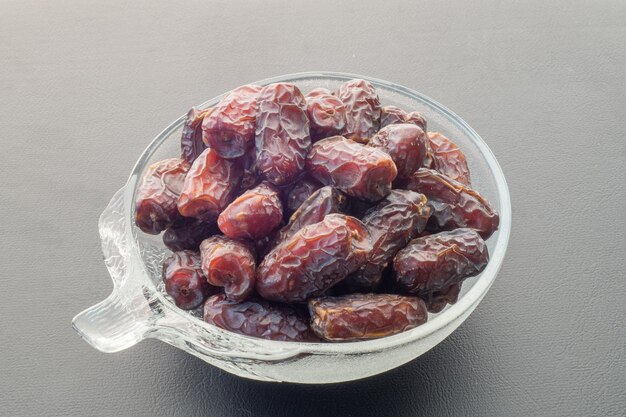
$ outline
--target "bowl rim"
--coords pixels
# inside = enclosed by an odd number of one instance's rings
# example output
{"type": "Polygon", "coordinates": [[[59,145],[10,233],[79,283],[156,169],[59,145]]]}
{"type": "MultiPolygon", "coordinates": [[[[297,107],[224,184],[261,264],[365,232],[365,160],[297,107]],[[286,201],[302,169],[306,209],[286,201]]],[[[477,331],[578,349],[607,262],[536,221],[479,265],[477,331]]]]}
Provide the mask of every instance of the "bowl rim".
{"type": "MultiPolygon", "coordinates": [[[[289,82],[296,83],[300,80],[319,78],[343,81],[357,78],[367,80],[376,86],[380,86],[428,105],[443,114],[472,140],[484,157],[495,180],[499,205],[500,223],[495,248],[490,255],[490,262],[470,290],[454,304],[449,306],[435,317],[430,319],[424,324],[410,330],[384,338],[343,343],[320,343],[277,341],[256,338],[239,334],[218,328],[184,311],[174,308],[167,310],[208,330],[222,332],[233,340],[252,341],[259,347],[266,347],[268,352],[276,352],[288,349],[292,352],[315,354],[357,354],[383,350],[414,342],[427,337],[455,321],[482,299],[494,281],[502,265],[510,237],[512,215],[509,191],[503,172],[492,151],[476,131],[460,117],[446,107],[429,97],[410,88],[388,81],[364,75],[329,71],[308,71],[281,75],[252,82],[252,84],[263,85],[279,82],[289,82]]],[[[127,185],[130,192],[127,196],[133,199],[134,189],[139,178],[152,155],[171,134],[182,125],[186,115],[183,114],[157,135],[146,148],[133,167],[127,185]]],[[[129,226],[133,235],[132,249],[137,257],[141,258],[132,221],[133,204],[129,204],[131,221],[129,226]]],[[[228,92],[223,93],[205,102],[196,107],[205,108],[215,104],[228,92]]],[[[169,306],[170,302],[154,286],[154,291],[162,303],[169,306]]],[[[139,263],[146,277],[150,277],[143,261],[139,263]]],[[[153,287],[152,280],[147,279],[153,287]]]]}

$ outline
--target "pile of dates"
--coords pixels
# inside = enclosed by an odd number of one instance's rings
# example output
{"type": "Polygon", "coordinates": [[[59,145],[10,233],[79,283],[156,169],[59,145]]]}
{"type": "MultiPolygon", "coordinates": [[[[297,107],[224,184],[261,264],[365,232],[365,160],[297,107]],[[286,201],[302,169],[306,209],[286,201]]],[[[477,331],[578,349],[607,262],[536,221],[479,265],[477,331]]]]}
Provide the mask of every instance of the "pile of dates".
{"type": "Polygon", "coordinates": [[[345,341],[378,338],[402,332],[425,323],[429,312],[437,312],[457,300],[463,280],[481,273],[490,259],[485,241],[498,228],[499,216],[489,204],[471,185],[469,169],[463,152],[448,137],[429,131],[423,115],[390,106],[382,106],[373,84],[357,78],[343,83],[336,91],[317,88],[304,95],[294,84],[246,85],[229,92],[214,108],[189,110],[182,133],[180,158],[167,159],[151,165],[137,188],[135,223],[144,233],[163,234],[163,243],[174,253],[163,262],[164,288],[179,308],[189,310],[203,307],[204,321],[233,332],[261,338],[288,341],[345,341]]]}

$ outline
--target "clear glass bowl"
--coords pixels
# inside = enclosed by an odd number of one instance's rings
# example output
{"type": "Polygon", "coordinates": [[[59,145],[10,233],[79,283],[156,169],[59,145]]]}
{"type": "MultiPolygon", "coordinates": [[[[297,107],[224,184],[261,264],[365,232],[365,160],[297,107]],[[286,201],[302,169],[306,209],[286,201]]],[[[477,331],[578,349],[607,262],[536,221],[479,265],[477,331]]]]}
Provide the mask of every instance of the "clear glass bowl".
{"type": "MultiPolygon", "coordinates": [[[[455,141],[465,153],[471,170],[473,186],[485,196],[500,214],[500,228],[487,242],[491,257],[489,264],[479,276],[466,280],[458,302],[437,314],[430,314],[426,324],[400,334],[375,340],[346,343],[304,343],[263,340],[232,333],[203,322],[197,312],[186,312],[177,308],[162,289],[160,266],[167,252],[159,236],[148,236],[134,226],[134,195],[139,180],[150,163],[180,154],[179,139],[184,116],[180,117],[155,138],[138,160],[126,185],[116,193],[99,219],[99,228],[105,261],[114,283],[114,290],[108,298],[80,313],[73,320],[74,329],[92,346],[104,352],[116,352],[127,348],[146,338],[156,338],[188,352],[209,363],[236,375],[257,380],[305,383],[331,383],[353,380],[377,374],[399,366],[421,355],[439,343],[460,325],[476,307],[490,288],[502,264],[509,238],[511,225],[510,198],[504,176],[492,152],[476,132],[458,116],[429,98],[408,88],[389,82],[358,75],[329,72],[308,72],[281,76],[256,82],[261,85],[277,82],[293,82],[305,92],[316,87],[336,88],[343,81],[354,78],[365,78],[376,86],[383,105],[395,105],[406,110],[418,110],[427,118],[429,130],[441,132],[455,141]]],[[[220,95],[204,103],[199,107],[211,107],[219,101],[220,95]]]]}

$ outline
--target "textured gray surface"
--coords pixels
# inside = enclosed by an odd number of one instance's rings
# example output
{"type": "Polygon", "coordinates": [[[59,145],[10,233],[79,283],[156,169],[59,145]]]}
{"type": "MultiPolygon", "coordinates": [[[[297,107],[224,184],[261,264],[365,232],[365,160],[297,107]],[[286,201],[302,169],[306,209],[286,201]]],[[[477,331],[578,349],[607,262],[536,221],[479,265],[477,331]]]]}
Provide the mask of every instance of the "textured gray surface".
{"type": "Polygon", "coordinates": [[[246,416],[341,415],[622,416],[626,414],[626,260],[625,168],[626,156],[626,52],[626,2],[530,1],[517,5],[496,1],[462,2],[345,2],[202,1],[178,5],[168,2],[1,1],[0,6],[0,137],[2,292],[0,307],[0,416],[140,416],[177,415],[246,416]],[[69,320],[75,313],[107,296],[112,287],[101,259],[96,225],[98,216],[150,139],[189,107],[241,83],[284,73],[320,69],[362,73],[414,87],[455,110],[485,138],[501,163],[511,189],[514,217],[512,238],[502,272],[484,302],[459,330],[430,352],[403,367],[367,380],[332,386],[273,385],[237,379],[158,341],[146,341],[124,352],[108,355],[93,350],[72,331],[69,320]]]}

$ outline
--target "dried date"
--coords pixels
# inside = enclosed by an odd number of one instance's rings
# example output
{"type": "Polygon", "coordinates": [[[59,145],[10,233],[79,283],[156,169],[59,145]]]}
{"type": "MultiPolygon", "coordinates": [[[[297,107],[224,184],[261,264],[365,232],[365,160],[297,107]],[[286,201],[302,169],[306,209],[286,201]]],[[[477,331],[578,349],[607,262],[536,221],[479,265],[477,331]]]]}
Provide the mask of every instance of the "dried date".
{"type": "Polygon", "coordinates": [[[144,232],[150,234],[158,234],[176,222],[181,217],[177,209],[177,202],[183,188],[185,178],[190,168],[189,163],[184,160],[172,158],[157,162],[149,166],[136,191],[135,208],[135,224],[144,232]]]}
{"type": "Polygon", "coordinates": [[[311,342],[320,340],[310,330],[307,321],[307,317],[291,307],[284,305],[273,304],[266,301],[247,301],[239,303],[228,300],[224,295],[215,295],[206,300],[204,307],[204,321],[226,330],[245,335],[259,338],[282,341],[311,342]]]}
{"type": "Polygon", "coordinates": [[[380,126],[381,105],[378,95],[374,87],[370,82],[360,79],[354,79],[342,83],[335,94],[343,103],[346,109],[346,125],[343,131],[343,136],[349,139],[359,142],[365,142],[379,130],[380,126]]]}
{"type": "Polygon", "coordinates": [[[428,317],[426,307],[423,301],[416,297],[385,294],[353,294],[339,297],[324,297],[311,299],[308,304],[311,317],[311,327],[315,334],[328,341],[347,341],[379,338],[399,333],[416,327],[426,322],[428,317]]]}
{"type": "Polygon", "coordinates": [[[428,139],[424,131],[416,125],[410,124],[394,124],[383,128],[374,135],[369,142],[368,145],[382,150],[389,154],[397,167],[398,173],[398,179],[408,178],[411,174],[424,165],[427,155],[427,145],[428,139]]]}
{"type": "Polygon", "coordinates": [[[229,300],[241,301],[248,297],[254,288],[255,282],[255,258],[253,253],[249,247],[244,243],[230,239],[224,236],[217,235],[204,240],[200,246],[201,262],[201,266],[207,281],[214,286],[224,287],[224,291],[229,300]]]}
{"type": "Polygon", "coordinates": [[[469,168],[465,156],[458,146],[449,139],[438,132],[428,132],[428,136],[431,152],[430,151],[431,168],[447,176],[452,179],[469,186],[471,184],[469,168]]]}
{"type": "Polygon", "coordinates": [[[278,192],[274,186],[267,182],[263,182],[254,188],[245,192],[234,200],[219,216],[218,221],[218,225],[223,234],[234,239],[260,239],[268,235],[281,224],[283,213],[283,209],[278,192]]]}
{"type": "Polygon", "coordinates": [[[363,217],[363,221],[369,232],[373,248],[368,255],[366,263],[343,281],[341,285],[349,289],[353,292],[367,292],[375,290],[381,280],[383,271],[399,250],[403,248],[411,239],[424,230],[431,210],[426,206],[426,197],[421,194],[405,190],[393,190],[389,195],[363,217]]]}
{"type": "Polygon", "coordinates": [[[406,247],[398,252],[393,262],[393,268],[395,275],[395,281],[399,289],[410,294],[427,294],[431,292],[443,290],[454,284],[460,283],[464,279],[477,275],[486,267],[489,257],[487,246],[479,234],[474,229],[463,228],[414,239],[406,247]]]}
{"type": "Polygon", "coordinates": [[[205,116],[214,110],[214,108],[204,109],[199,109],[192,107],[188,112],[185,120],[183,124],[181,139],[181,159],[186,160],[190,165],[206,148],[202,136],[202,122],[205,116]]]}
{"type": "Polygon", "coordinates": [[[395,124],[404,124],[406,123],[413,124],[419,127],[425,132],[427,132],[427,123],[424,117],[420,113],[415,111],[408,113],[401,109],[395,106],[386,106],[381,109],[381,129],[387,126],[395,124]]]}
{"type": "Polygon", "coordinates": [[[319,141],[313,145],[306,159],[306,166],[309,173],[316,179],[326,185],[331,185],[351,196],[362,199],[373,201],[380,200],[391,191],[392,183],[397,175],[397,169],[391,157],[386,153],[378,149],[360,144],[340,136],[336,136],[319,141]]]}
{"type": "Polygon", "coordinates": [[[447,304],[455,304],[458,299],[461,289],[462,283],[458,283],[450,285],[446,288],[423,295],[419,296],[425,301],[428,311],[432,313],[437,313],[443,310],[447,304]]]}
{"type": "Polygon", "coordinates": [[[311,141],[305,99],[299,89],[292,84],[279,83],[266,86],[260,93],[255,136],[258,172],[274,185],[283,185],[295,181],[304,168],[305,157],[311,145],[311,141]]]}
{"type": "Polygon", "coordinates": [[[193,218],[189,218],[183,217],[173,225],[166,230],[163,235],[163,241],[166,247],[173,251],[192,250],[198,250],[201,242],[205,239],[219,232],[217,226],[214,222],[206,222],[193,218]]]}
{"type": "Polygon", "coordinates": [[[428,224],[427,229],[432,232],[468,227],[476,229],[485,240],[498,229],[499,221],[499,215],[480,194],[467,186],[452,179],[434,170],[421,168],[412,175],[407,182],[403,184],[403,188],[409,189],[426,195],[431,210],[431,214],[428,224]]]}
{"type": "Polygon", "coordinates": [[[322,221],[305,227],[286,240],[282,242],[267,254],[257,269],[257,279],[256,290],[265,299],[284,302],[301,302],[312,296],[320,295],[360,267],[365,261],[372,248],[366,227],[357,219],[339,214],[329,214],[322,221]]]}
{"type": "Polygon", "coordinates": [[[286,204],[285,211],[289,216],[300,207],[304,201],[310,197],[313,193],[319,189],[322,185],[316,181],[311,179],[302,179],[298,181],[287,191],[285,199],[286,204]]]}
{"type": "Polygon", "coordinates": [[[215,150],[208,148],[194,161],[188,173],[178,200],[178,211],[184,216],[197,218],[204,221],[211,222],[216,220],[218,216],[235,197],[240,185],[243,173],[242,166],[236,161],[222,159],[215,150]]]}
{"type": "Polygon", "coordinates": [[[342,101],[328,90],[322,89],[315,89],[306,96],[307,112],[309,118],[311,139],[314,141],[324,138],[340,134],[346,127],[346,108],[342,101]]]}
{"type": "Polygon", "coordinates": [[[214,149],[222,158],[231,159],[243,156],[245,152],[254,146],[254,136],[258,103],[257,99],[261,90],[261,86],[251,85],[244,85],[233,90],[224,97],[211,113],[206,116],[202,125],[203,139],[207,146],[214,149]]]}
{"type": "Polygon", "coordinates": [[[197,252],[187,251],[174,252],[174,253],[164,261],[162,272],[166,291],[173,299],[175,303],[179,308],[187,310],[193,309],[201,305],[204,300],[210,295],[216,293],[218,289],[208,284],[202,271],[200,257],[197,252]]]}

